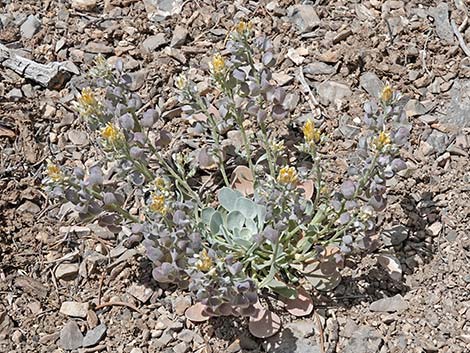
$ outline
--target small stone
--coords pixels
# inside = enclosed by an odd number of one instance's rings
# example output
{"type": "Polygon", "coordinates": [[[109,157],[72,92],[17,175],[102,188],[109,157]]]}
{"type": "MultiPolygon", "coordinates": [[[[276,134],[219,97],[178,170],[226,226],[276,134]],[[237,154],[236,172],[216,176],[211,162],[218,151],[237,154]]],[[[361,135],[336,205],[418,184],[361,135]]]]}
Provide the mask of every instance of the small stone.
{"type": "Polygon", "coordinates": [[[353,34],[352,30],[351,29],[347,29],[338,33],[333,39],[333,44],[335,44],[339,43],[344,40],[348,38],[349,36],[353,34]]]}
{"type": "Polygon", "coordinates": [[[345,99],[352,95],[351,89],[346,85],[338,82],[330,81],[325,81],[318,86],[317,90],[321,103],[326,106],[330,103],[333,103],[337,105],[341,105],[345,99]]]}
{"type": "Polygon", "coordinates": [[[95,345],[105,336],[107,328],[105,324],[101,324],[99,325],[93,329],[88,331],[85,336],[83,340],[83,347],[90,347],[95,345]]]}
{"type": "Polygon", "coordinates": [[[173,347],[173,352],[176,353],[183,353],[187,352],[188,348],[187,344],[185,342],[181,342],[179,343],[173,347]]]}
{"type": "Polygon", "coordinates": [[[32,202],[28,200],[18,207],[17,212],[20,213],[24,213],[24,212],[32,214],[36,214],[40,212],[41,210],[41,208],[39,206],[32,202]]]}
{"type": "Polygon", "coordinates": [[[352,334],[351,338],[345,342],[344,349],[343,353],[378,353],[382,344],[382,339],[377,331],[367,326],[362,326],[352,334]]]}
{"type": "Polygon", "coordinates": [[[89,143],[88,136],[84,131],[76,130],[75,129],[68,132],[68,136],[69,140],[75,145],[78,146],[84,146],[88,144],[89,143]]]}
{"type": "Polygon", "coordinates": [[[59,339],[60,333],[58,332],[54,332],[56,333],[48,334],[44,335],[40,337],[39,342],[39,343],[44,345],[47,344],[53,344],[59,339]]]}
{"type": "Polygon", "coordinates": [[[390,297],[380,299],[371,303],[369,307],[370,311],[381,312],[389,312],[402,311],[408,309],[408,304],[399,293],[396,296],[390,297]]]}
{"type": "Polygon", "coordinates": [[[23,94],[21,90],[16,88],[12,88],[6,95],[6,99],[7,98],[11,100],[18,100],[22,98],[23,96],[23,94]]]}
{"type": "Polygon", "coordinates": [[[174,304],[174,310],[177,315],[183,315],[188,307],[190,307],[192,303],[191,298],[190,296],[179,296],[175,299],[174,304]]]}
{"type": "Polygon", "coordinates": [[[19,344],[23,341],[24,337],[21,331],[19,330],[15,330],[11,336],[11,340],[18,345],[19,344]]]}
{"type": "Polygon", "coordinates": [[[240,341],[238,338],[234,341],[225,349],[226,353],[235,353],[240,352],[242,348],[241,349],[240,341]]]}
{"type": "Polygon", "coordinates": [[[76,322],[72,320],[65,325],[60,332],[60,338],[58,343],[59,347],[60,347],[66,350],[72,350],[77,349],[81,347],[83,342],[83,336],[76,322]]]}
{"type": "Polygon", "coordinates": [[[365,72],[360,78],[360,84],[363,89],[372,97],[377,98],[379,97],[384,86],[383,82],[380,79],[375,73],[371,72],[365,72]]]}
{"type": "Polygon", "coordinates": [[[432,146],[435,151],[439,154],[442,154],[447,148],[449,143],[449,139],[448,135],[442,132],[437,130],[433,130],[431,134],[427,138],[426,142],[432,146]]]}
{"type": "Polygon", "coordinates": [[[435,8],[430,8],[429,13],[434,19],[436,28],[436,32],[439,37],[444,41],[448,43],[454,43],[454,34],[451,25],[449,21],[449,11],[448,4],[444,2],[440,2],[435,8]]]}
{"type": "Polygon", "coordinates": [[[152,52],[167,43],[167,41],[164,33],[159,33],[156,35],[154,35],[147,38],[143,41],[142,45],[143,49],[147,52],[152,52]]]}
{"type": "Polygon", "coordinates": [[[188,329],[184,329],[177,335],[178,340],[183,341],[188,343],[192,341],[193,340],[194,332],[188,329]]]}
{"type": "Polygon", "coordinates": [[[114,49],[104,43],[96,42],[91,42],[86,45],[85,50],[86,52],[98,54],[112,54],[114,51],[114,49]]]}
{"type": "Polygon", "coordinates": [[[132,353],[143,353],[142,349],[138,348],[131,348],[133,349],[129,352],[132,353]]]}
{"type": "Polygon", "coordinates": [[[412,117],[416,116],[423,115],[429,112],[435,105],[434,103],[428,101],[426,102],[421,102],[417,100],[413,99],[410,99],[407,103],[405,107],[405,110],[407,114],[407,116],[412,117]]]}
{"type": "Polygon", "coordinates": [[[334,74],[336,72],[336,68],[334,66],[326,64],[327,63],[317,61],[304,66],[303,71],[306,76],[326,75],[334,74]]]}
{"type": "Polygon", "coordinates": [[[334,64],[339,61],[339,56],[338,52],[331,50],[329,50],[323,53],[318,56],[318,60],[327,63],[334,64]]]}
{"type": "Polygon", "coordinates": [[[33,15],[29,15],[25,22],[21,25],[20,29],[21,35],[25,38],[30,39],[40,30],[41,26],[41,22],[37,17],[33,15]]]}
{"type": "Polygon", "coordinates": [[[283,86],[288,84],[292,82],[294,79],[294,77],[290,75],[283,73],[273,73],[272,76],[272,78],[276,81],[279,86],[283,86]]]}
{"type": "Polygon", "coordinates": [[[160,348],[167,347],[170,342],[173,341],[173,337],[170,334],[166,333],[160,337],[160,338],[155,341],[155,345],[157,349],[160,348]]]}
{"type": "Polygon", "coordinates": [[[44,112],[43,117],[47,119],[53,118],[56,112],[56,108],[55,107],[48,104],[47,104],[44,109],[44,112]]]}
{"type": "Polygon", "coordinates": [[[173,32],[172,40],[171,41],[170,45],[173,47],[179,47],[185,43],[187,39],[188,34],[189,34],[187,29],[183,26],[177,25],[173,32]]]}
{"type": "Polygon", "coordinates": [[[78,268],[79,268],[77,264],[60,264],[55,271],[55,276],[59,279],[66,280],[64,281],[69,281],[73,280],[77,277],[78,273],[78,268]]]}
{"type": "Polygon", "coordinates": [[[89,304],[87,303],[83,303],[68,301],[64,301],[66,302],[63,302],[60,309],[60,313],[61,313],[68,316],[75,317],[86,318],[88,310],[89,304]]]}
{"type": "Polygon", "coordinates": [[[72,8],[79,10],[86,11],[92,10],[92,9],[96,7],[97,1],[98,0],[72,0],[72,5],[71,3],[72,8]]]}
{"type": "Polygon", "coordinates": [[[88,310],[87,314],[87,318],[86,319],[88,324],[90,328],[93,328],[97,326],[99,322],[99,320],[96,314],[93,310],[88,310]]]}
{"type": "Polygon", "coordinates": [[[436,161],[439,166],[444,167],[449,159],[450,159],[450,154],[451,153],[447,152],[437,158],[436,161]]]}
{"type": "Polygon", "coordinates": [[[428,230],[432,236],[438,236],[440,233],[443,227],[442,223],[440,222],[434,222],[430,227],[429,225],[428,230]]]}
{"type": "Polygon", "coordinates": [[[317,14],[313,5],[295,5],[289,8],[289,14],[290,19],[296,26],[301,33],[309,32],[316,27],[320,26],[320,20],[317,14]]]}
{"type": "Polygon", "coordinates": [[[65,236],[69,234],[73,234],[77,236],[78,237],[84,237],[89,235],[91,231],[89,227],[79,226],[63,226],[59,228],[59,233],[61,237],[65,236]]]}
{"type": "Polygon", "coordinates": [[[149,300],[153,293],[153,289],[143,286],[145,285],[140,285],[134,284],[128,288],[127,292],[143,303],[145,303],[149,300]]]}
{"type": "Polygon", "coordinates": [[[301,65],[304,62],[305,58],[303,55],[307,55],[309,51],[304,48],[300,48],[296,49],[292,48],[289,48],[287,53],[287,57],[295,64],[297,65],[301,65]]]}

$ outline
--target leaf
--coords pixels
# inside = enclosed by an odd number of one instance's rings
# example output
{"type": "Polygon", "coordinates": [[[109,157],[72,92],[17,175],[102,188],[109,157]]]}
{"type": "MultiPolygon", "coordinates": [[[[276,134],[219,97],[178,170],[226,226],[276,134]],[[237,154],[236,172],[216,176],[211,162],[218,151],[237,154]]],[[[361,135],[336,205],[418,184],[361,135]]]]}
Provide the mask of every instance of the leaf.
{"type": "Polygon", "coordinates": [[[206,207],[208,208],[203,209],[201,215],[202,222],[208,225],[210,224],[210,221],[212,216],[216,211],[215,209],[211,207],[206,207]]]}
{"type": "Polygon", "coordinates": [[[193,322],[202,322],[207,321],[210,317],[204,313],[204,312],[207,307],[201,303],[196,303],[188,308],[185,312],[185,315],[187,319],[193,322]]]}
{"type": "Polygon", "coordinates": [[[261,205],[257,205],[257,212],[258,230],[260,231],[264,229],[265,220],[267,211],[265,206],[261,205]]]}
{"type": "Polygon", "coordinates": [[[280,295],[285,298],[294,299],[297,297],[297,292],[294,288],[288,287],[285,283],[280,281],[276,279],[273,279],[265,285],[280,295]]]}
{"type": "Polygon", "coordinates": [[[227,187],[225,187],[220,190],[218,197],[220,205],[228,211],[231,211],[235,209],[235,205],[238,199],[242,198],[242,194],[238,191],[231,189],[227,187]]]}
{"type": "Polygon", "coordinates": [[[297,291],[297,297],[294,299],[282,299],[286,305],[286,310],[293,315],[299,317],[306,316],[311,314],[313,310],[313,301],[311,297],[308,293],[304,288],[300,287],[297,291]]]}
{"type": "Polygon", "coordinates": [[[238,229],[242,229],[243,226],[245,222],[245,218],[243,214],[239,211],[235,210],[229,213],[227,217],[227,228],[231,231],[232,231],[237,228],[238,229]]]}
{"type": "Polygon", "coordinates": [[[246,228],[250,230],[251,236],[257,234],[258,230],[256,223],[251,219],[246,219],[246,228]]]}
{"type": "Polygon", "coordinates": [[[266,338],[272,336],[277,333],[280,329],[281,325],[281,321],[278,315],[268,310],[263,309],[259,309],[256,316],[251,316],[249,320],[249,330],[252,335],[259,338],[266,338]]]}
{"type": "Polygon", "coordinates": [[[254,219],[257,215],[257,205],[252,201],[248,199],[242,197],[237,200],[235,204],[235,209],[241,212],[246,218],[250,219],[254,219]]]}
{"type": "Polygon", "coordinates": [[[248,167],[244,166],[237,166],[232,173],[232,181],[231,186],[245,196],[254,194],[254,180],[253,175],[251,171],[248,167]]]}
{"type": "Polygon", "coordinates": [[[223,219],[221,214],[217,211],[216,211],[212,214],[210,222],[210,229],[212,234],[218,234],[220,230],[220,228],[223,223],[223,219]]]}
{"type": "Polygon", "coordinates": [[[303,195],[305,199],[310,200],[313,196],[315,189],[314,183],[313,180],[309,179],[307,179],[301,184],[296,187],[299,189],[305,190],[303,195]]]}

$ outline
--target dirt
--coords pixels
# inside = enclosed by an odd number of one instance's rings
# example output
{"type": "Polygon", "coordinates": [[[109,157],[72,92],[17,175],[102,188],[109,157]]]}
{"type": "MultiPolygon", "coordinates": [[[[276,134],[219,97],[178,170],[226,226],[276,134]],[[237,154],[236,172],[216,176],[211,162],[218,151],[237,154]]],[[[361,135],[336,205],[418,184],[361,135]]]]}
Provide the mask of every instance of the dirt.
{"type": "Polygon", "coordinates": [[[119,0],[98,1],[96,6],[88,11],[71,8],[70,1],[0,1],[0,43],[39,63],[71,61],[79,71],[60,89],[45,88],[2,65],[0,60],[0,279],[0,352],[62,352],[60,333],[67,321],[74,319],[83,335],[102,322],[108,329],[92,348],[78,348],[79,352],[310,352],[317,348],[318,352],[470,352],[470,207],[470,105],[463,92],[470,77],[470,62],[454,34],[449,20],[455,21],[465,43],[470,41],[470,29],[467,25],[467,1],[400,1],[311,1],[320,21],[312,30],[301,34],[290,7],[300,2],[286,0],[250,2],[185,1],[181,11],[159,22],[149,19],[151,1],[119,0]],[[76,93],[88,84],[86,73],[98,51],[112,61],[120,56],[136,79],[134,88],[144,99],[162,107],[165,125],[176,135],[187,128],[179,117],[174,91],[173,76],[190,68],[198,78],[207,70],[211,54],[223,48],[223,41],[237,19],[248,19],[272,40],[278,55],[276,73],[289,76],[285,88],[300,95],[288,124],[278,129],[295,136],[302,117],[314,115],[323,122],[336,141],[326,148],[338,156],[338,167],[344,167],[341,157],[352,147],[348,135],[354,131],[354,118],[362,116],[362,106],[373,92],[367,92],[364,75],[370,71],[419,104],[406,105],[413,127],[411,145],[403,151],[409,167],[406,174],[394,179],[389,196],[389,205],[380,220],[383,241],[388,245],[360,259],[352,259],[343,274],[343,281],[332,293],[316,294],[314,315],[299,320],[283,314],[284,330],[272,340],[255,339],[248,333],[246,320],[219,318],[198,326],[186,320],[182,314],[190,301],[188,294],[157,285],[151,277],[151,267],[140,245],[124,247],[125,235],[117,236],[87,224],[77,224],[68,210],[50,201],[41,184],[47,159],[70,165],[84,163],[95,156],[92,136],[70,107],[76,93]],[[320,61],[326,73],[305,76],[318,105],[308,101],[297,78],[298,69],[320,61]],[[397,258],[403,274],[397,279],[376,263],[380,252],[397,258]],[[73,318],[60,312],[63,301],[89,303],[87,315],[73,318]],[[33,38],[26,38],[19,28],[31,13],[42,21],[33,38]],[[145,38],[164,32],[166,41],[150,52],[142,46],[145,38]],[[177,25],[187,28],[188,37],[182,46],[169,47],[177,25]],[[346,93],[330,99],[325,89],[331,81],[344,84],[346,93]],[[385,307],[391,308],[393,297],[399,308],[385,312],[375,311],[377,300],[386,299],[385,307]],[[300,65],[287,57],[290,47],[305,58],[300,65]],[[67,280],[56,278],[64,264],[73,264],[67,280]],[[391,244],[387,233],[391,228],[400,233],[391,244]],[[125,302],[127,306],[98,306],[110,302],[125,302]],[[282,349],[271,343],[277,340],[282,349]]]}

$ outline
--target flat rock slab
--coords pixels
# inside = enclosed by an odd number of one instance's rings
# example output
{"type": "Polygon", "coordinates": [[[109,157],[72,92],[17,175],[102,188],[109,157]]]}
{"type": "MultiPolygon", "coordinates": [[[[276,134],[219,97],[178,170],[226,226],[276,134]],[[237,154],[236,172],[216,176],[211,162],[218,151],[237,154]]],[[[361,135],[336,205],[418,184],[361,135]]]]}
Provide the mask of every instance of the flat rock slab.
{"type": "Polygon", "coordinates": [[[76,322],[72,320],[65,325],[60,332],[60,338],[58,343],[59,347],[60,347],[66,350],[72,350],[77,349],[81,347],[83,343],[83,336],[76,322]]]}
{"type": "Polygon", "coordinates": [[[470,127],[470,80],[456,80],[449,94],[451,98],[451,101],[447,109],[447,114],[437,116],[438,117],[439,122],[448,124],[453,125],[460,128],[463,127],[470,127]]]}
{"type": "Polygon", "coordinates": [[[60,309],[60,313],[61,313],[68,316],[75,317],[86,318],[89,306],[89,304],[87,303],[83,303],[68,301],[64,302],[63,302],[60,309]]]}
{"type": "Polygon", "coordinates": [[[267,339],[264,345],[266,352],[273,353],[320,353],[321,349],[317,344],[315,338],[313,337],[314,333],[315,324],[313,320],[299,320],[287,324],[282,330],[275,335],[267,339]]]}
{"type": "Polygon", "coordinates": [[[402,311],[408,309],[408,304],[400,294],[398,294],[392,297],[383,298],[371,303],[369,309],[376,312],[389,312],[402,311]]]}
{"type": "Polygon", "coordinates": [[[382,339],[379,333],[374,329],[367,326],[363,326],[355,331],[350,339],[346,341],[343,353],[378,353],[382,344],[382,339]]]}
{"type": "Polygon", "coordinates": [[[101,324],[99,325],[93,329],[88,331],[85,336],[83,340],[83,347],[90,347],[95,345],[101,340],[102,340],[106,333],[107,329],[106,325],[105,324],[101,324]]]}

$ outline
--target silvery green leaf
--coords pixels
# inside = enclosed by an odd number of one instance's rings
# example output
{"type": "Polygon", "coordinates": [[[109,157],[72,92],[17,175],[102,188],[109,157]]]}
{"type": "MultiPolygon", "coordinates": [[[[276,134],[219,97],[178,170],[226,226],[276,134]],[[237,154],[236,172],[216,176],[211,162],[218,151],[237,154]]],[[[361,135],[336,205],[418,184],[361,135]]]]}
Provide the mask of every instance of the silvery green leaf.
{"type": "Polygon", "coordinates": [[[225,208],[226,210],[231,211],[235,209],[235,206],[238,199],[242,197],[241,193],[237,191],[227,187],[223,187],[220,191],[218,196],[221,206],[225,208]]]}
{"type": "Polygon", "coordinates": [[[229,213],[227,217],[227,228],[232,231],[235,229],[241,229],[243,226],[245,221],[245,217],[244,216],[240,211],[234,210],[229,213]]]}
{"type": "Polygon", "coordinates": [[[294,299],[297,298],[297,291],[293,288],[287,286],[286,284],[275,279],[273,279],[266,285],[270,288],[275,292],[282,296],[282,297],[290,299],[294,299]]]}
{"type": "MultiPolygon", "coordinates": [[[[248,241],[251,240],[252,234],[253,234],[250,229],[246,228],[242,228],[240,231],[240,237],[248,241]]],[[[251,241],[250,244],[251,246],[251,241]]]]}
{"type": "Polygon", "coordinates": [[[251,242],[247,240],[240,237],[236,237],[238,238],[234,238],[233,241],[234,243],[244,248],[244,249],[248,249],[252,244],[251,242]]]}
{"type": "Polygon", "coordinates": [[[234,209],[238,210],[239,211],[247,218],[254,219],[257,215],[257,205],[252,201],[248,199],[241,197],[236,200],[234,209]]]}
{"type": "Polygon", "coordinates": [[[210,224],[210,229],[213,234],[217,234],[220,232],[220,228],[223,223],[223,219],[221,214],[219,212],[215,211],[212,215],[211,217],[210,224]]]}
{"type": "Polygon", "coordinates": [[[204,223],[208,225],[210,224],[210,221],[212,216],[216,211],[215,209],[211,207],[206,207],[208,208],[203,209],[201,214],[201,218],[204,223]]]}
{"type": "Polygon", "coordinates": [[[246,219],[246,228],[250,230],[251,235],[257,234],[258,231],[256,223],[251,219],[246,219]]]}
{"type": "Polygon", "coordinates": [[[266,218],[266,213],[267,211],[265,206],[261,205],[257,205],[257,212],[258,230],[261,231],[264,227],[265,220],[266,218]]]}

